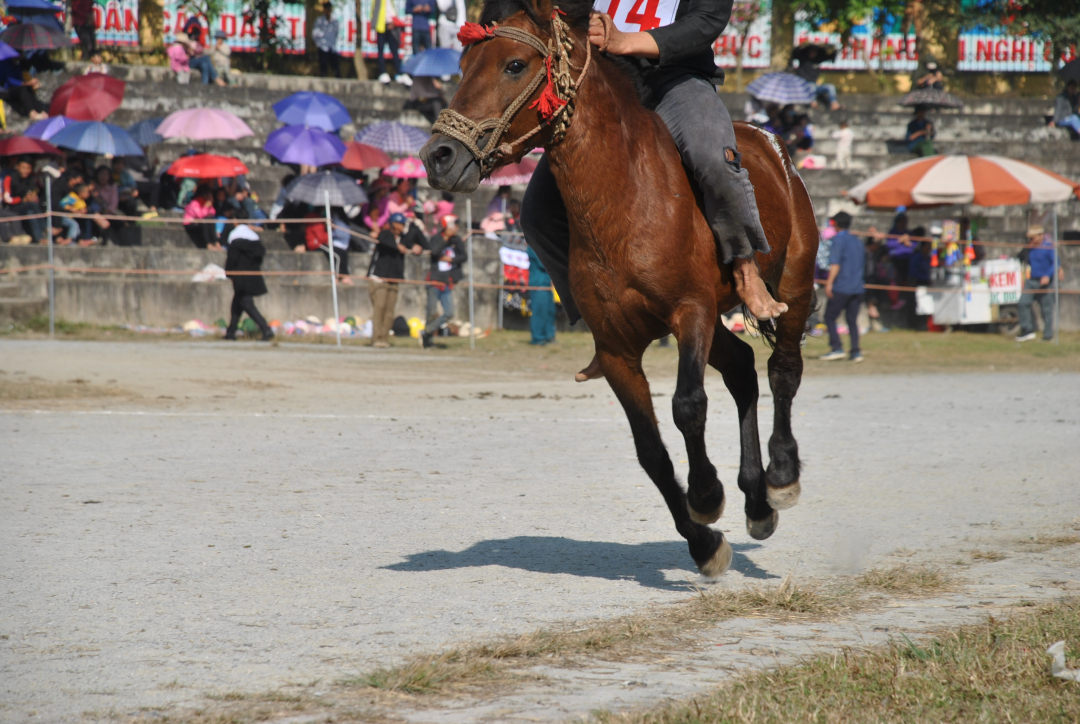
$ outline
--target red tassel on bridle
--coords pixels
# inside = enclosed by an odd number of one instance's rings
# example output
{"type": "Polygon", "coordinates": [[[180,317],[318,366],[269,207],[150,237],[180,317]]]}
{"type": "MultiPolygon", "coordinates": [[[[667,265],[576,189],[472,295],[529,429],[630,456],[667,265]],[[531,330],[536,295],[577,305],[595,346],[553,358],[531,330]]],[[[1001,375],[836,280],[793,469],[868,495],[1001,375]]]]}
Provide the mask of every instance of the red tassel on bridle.
{"type": "Polygon", "coordinates": [[[488,26],[484,26],[476,23],[466,22],[459,31],[457,38],[462,45],[466,46],[494,37],[494,28],[488,26]]]}
{"type": "Polygon", "coordinates": [[[544,122],[549,122],[561,108],[567,104],[567,101],[557,96],[554,91],[554,85],[552,79],[552,66],[553,56],[548,56],[545,60],[547,75],[547,82],[540,96],[533,103],[529,105],[529,109],[536,109],[544,122]]]}

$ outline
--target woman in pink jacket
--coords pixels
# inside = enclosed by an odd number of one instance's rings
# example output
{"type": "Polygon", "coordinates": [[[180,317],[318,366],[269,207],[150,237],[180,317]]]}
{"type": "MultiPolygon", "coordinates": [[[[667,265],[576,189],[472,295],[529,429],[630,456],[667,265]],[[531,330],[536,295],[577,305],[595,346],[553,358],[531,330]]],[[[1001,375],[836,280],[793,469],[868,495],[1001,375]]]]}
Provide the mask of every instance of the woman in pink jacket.
{"type": "Polygon", "coordinates": [[[196,190],[193,200],[184,208],[184,227],[187,234],[198,249],[223,250],[215,235],[214,223],[191,223],[195,221],[205,219],[214,216],[213,194],[209,186],[202,183],[196,190]]]}

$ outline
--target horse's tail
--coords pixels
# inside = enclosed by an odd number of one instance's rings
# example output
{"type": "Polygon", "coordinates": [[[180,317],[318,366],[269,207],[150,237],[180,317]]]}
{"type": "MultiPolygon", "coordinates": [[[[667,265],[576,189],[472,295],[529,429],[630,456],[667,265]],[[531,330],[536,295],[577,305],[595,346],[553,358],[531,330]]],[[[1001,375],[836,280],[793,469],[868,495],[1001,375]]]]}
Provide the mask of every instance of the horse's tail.
{"type": "Polygon", "coordinates": [[[776,339],[776,328],[775,323],[772,319],[762,320],[758,320],[749,310],[744,303],[742,307],[743,311],[744,326],[756,330],[767,346],[771,349],[775,349],[776,339]]]}

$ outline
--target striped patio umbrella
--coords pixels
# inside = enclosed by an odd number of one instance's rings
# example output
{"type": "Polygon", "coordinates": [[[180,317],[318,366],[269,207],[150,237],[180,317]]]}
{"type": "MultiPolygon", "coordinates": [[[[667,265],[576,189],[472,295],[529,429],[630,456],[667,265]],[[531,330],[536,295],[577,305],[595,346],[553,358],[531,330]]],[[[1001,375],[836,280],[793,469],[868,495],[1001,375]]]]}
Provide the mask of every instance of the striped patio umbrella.
{"type": "Polygon", "coordinates": [[[419,151],[431,135],[413,126],[409,126],[396,122],[380,122],[368,126],[355,135],[354,140],[358,142],[378,148],[388,153],[404,154],[413,154],[419,151]]]}
{"type": "Polygon", "coordinates": [[[792,104],[805,104],[810,103],[815,99],[816,91],[816,86],[808,81],[792,73],[780,72],[766,74],[756,79],[746,87],[749,94],[761,101],[772,102],[783,105],[792,104]]]}
{"type": "Polygon", "coordinates": [[[1080,184],[1071,180],[1026,162],[996,156],[940,155],[906,162],[880,172],[845,193],[849,198],[872,207],[893,208],[903,205],[912,208],[959,204],[987,206],[1020,205],[1061,202],[1075,195],[1080,196],[1080,184]]]}

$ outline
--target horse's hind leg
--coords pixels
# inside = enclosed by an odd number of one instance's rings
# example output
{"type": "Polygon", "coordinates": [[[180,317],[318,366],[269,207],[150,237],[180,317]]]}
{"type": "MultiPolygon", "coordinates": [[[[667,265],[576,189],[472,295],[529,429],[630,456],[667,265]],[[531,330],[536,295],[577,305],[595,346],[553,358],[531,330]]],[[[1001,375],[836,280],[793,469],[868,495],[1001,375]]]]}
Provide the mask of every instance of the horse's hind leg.
{"type": "Polygon", "coordinates": [[[717,323],[715,330],[709,363],[721,373],[727,388],[736,402],[740,429],[740,465],[738,484],[745,496],[745,509],[748,533],[757,540],[763,540],[771,536],[778,524],[778,513],[768,503],[758,428],[757,409],[759,390],[753,348],[727,329],[722,323],[717,323]]]}
{"type": "Polygon", "coordinates": [[[673,466],[658,429],[648,383],[640,366],[641,352],[634,359],[600,351],[599,361],[607,380],[624,408],[633,434],[639,462],[662,494],[673,518],[678,532],[687,540],[690,553],[704,577],[716,578],[726,571],[731,562],[732,550],[722,533],[690,520],[685,495],[675,476],[673,466]]]}
{"type": "Polygon", "coordinates": [[[774,509],[782,510],[795,506],[802,490],[799,483],[800,465],[797,443],[791,431],[791,407],[801,381],[803,362],[800,346],[812,298],[811,291],[790,301],[792,310],[776,320],[776,342],[774,350],[768,361],[768,374],[774,400],[774,427],[768,444],[770,460],[766,473],[767,501],[774,509]]]}

